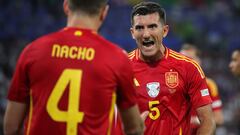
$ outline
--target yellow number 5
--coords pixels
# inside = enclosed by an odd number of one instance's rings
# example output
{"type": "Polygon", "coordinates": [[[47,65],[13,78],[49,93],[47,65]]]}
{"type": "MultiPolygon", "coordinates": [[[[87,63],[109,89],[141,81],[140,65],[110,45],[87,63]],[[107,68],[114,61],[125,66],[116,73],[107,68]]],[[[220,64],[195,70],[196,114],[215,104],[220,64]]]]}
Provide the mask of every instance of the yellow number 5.
{"type": "Polygon", "coordinates": [[[61,75],[51,93],[47,103],[47,111],[52,119],[55,121],[60,122],[66,122],[67,124],[67,135],[77,135],[77,125],[83,121],[84,114],[83,112],[79,112],[80,94],[81,84],[82,74],[82,70],[66,69],[65,69],[61,75]],[[68,103],[68,107],[67,111],[63,111],[58,108],[58,104],[68,84],[69,84],[69,92],[68,103]]]}
{"type": "Polygon", "coordinates": [[[159,103],[159,101],[149,101],[149,108],[151,112],[149,113],[149,117],[153,120],[157,120],[155,119],[159,118],[160,114],[160,112],[158,108],[157,107],[153,107],[154,105],[158,105],[159,103]]]}

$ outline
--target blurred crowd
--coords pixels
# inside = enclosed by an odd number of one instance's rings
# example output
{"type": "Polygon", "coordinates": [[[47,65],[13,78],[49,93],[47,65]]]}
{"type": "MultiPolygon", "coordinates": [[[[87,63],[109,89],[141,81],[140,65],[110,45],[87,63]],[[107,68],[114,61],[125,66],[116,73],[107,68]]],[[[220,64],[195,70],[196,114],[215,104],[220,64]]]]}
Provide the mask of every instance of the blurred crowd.
{"type": "MultiPolygon", "coordinates": [[[[178,51],[183,43],[187,42],[195,44],[202,51],[202,65],[206,74],[217,82],[220,94],[223,101],[225,122],[223,127],[219,128],[217,132],[218,135],[240,135],[240,123],[237,124],[237,119],[240,119],[240,103],[240,80],[232,76],[228,68],[230,57],[232,50],[240,46],[240,0],[156,0],[152,0],[158,2],[166,9],[167,15],[167,22],[170,26],[170,32],[164,40],[165,45],[177,51],[178,51]]],[[[0,3],[0,135],[2,134],[2,117],[4,113],[6,102],[6,97],[7,91],[20,51],[31,41],[44,34],[55,31],[65,26],[65,16],[62,10],[62,0],[1,0],[0,3]]],[[[130,51],[134,49],[136,45],[130,34],[129,28],[131,27],[130,18],[131,9],[133,5],[144,0],[110,0],[110,12],[100,32],[106,38],[116,43],[125,50],[130,51]]]]}

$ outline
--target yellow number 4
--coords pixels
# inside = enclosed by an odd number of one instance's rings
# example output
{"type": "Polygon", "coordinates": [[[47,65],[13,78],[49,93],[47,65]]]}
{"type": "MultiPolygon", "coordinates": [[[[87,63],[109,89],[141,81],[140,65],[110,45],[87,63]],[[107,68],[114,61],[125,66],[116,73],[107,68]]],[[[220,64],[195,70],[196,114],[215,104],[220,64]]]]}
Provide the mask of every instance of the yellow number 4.
{"type": "Polygon", "coordinates": [[[151,112],[149,113],[149,117],[153,120],[155,120],[159,118],[160,116],[160,112],[158,108],[157,107],[153,107],[154,105],[158,105],[159,103],[159,101],[149,101],[149,108],[151,112]]]}
{"type": "Polygon", "coordinates": [[[83,121],[84,114],[83,112],[79,112],[80,94],[81,84],[82,74],[82,70],[66,69],[65,69],[58,80],[48,100],[47,105],[47,111],[52,119],[55,121],[60,122],[66,122],[67,124],[67,135],[77,135],[77,125],[83,121]],[[58,108],[58,104],[68,84],[70,84],[69,92],[68,105],[68,109],[65,111],[61,110],[58,108]]]}

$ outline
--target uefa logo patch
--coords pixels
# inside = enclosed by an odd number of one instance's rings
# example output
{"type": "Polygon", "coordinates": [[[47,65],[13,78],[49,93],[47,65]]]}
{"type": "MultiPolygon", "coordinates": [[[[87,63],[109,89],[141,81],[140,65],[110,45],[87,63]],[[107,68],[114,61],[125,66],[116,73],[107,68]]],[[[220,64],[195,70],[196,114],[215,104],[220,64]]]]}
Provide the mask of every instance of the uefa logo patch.
{"type": "Polygon", "coordinates": [[[149,82],[151,83],[147,83],[146,86],[147,92],[149,96],[153,98],[157,97],[160,91],[160,83],[158,82],[149,82]]]}

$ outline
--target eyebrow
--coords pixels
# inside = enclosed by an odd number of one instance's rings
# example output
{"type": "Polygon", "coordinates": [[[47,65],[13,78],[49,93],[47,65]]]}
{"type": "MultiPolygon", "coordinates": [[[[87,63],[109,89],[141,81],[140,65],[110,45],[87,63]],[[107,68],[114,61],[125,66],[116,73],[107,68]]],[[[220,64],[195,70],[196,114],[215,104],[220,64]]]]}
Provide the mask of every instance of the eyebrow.
{"type": "MultiPolygon", "coordinates": [[[[155,24],[151,24],[146,26],[149,28],[156,27],[159,25],[155,24]]],[[[137,25],[136,24],[135,29],[143,28],[145,26],[141,25],[137,25]]]]}
{"type": "Polygon", "coordinates": [[[139,29],[145,27],[142,25],[137,25],[136,24],[135,29],[139,29]]]}
{"type": "Polygon", "coordinates": [[[155,24],[151,24],[147,26],[149,27],[147,28],[156,27],[159,25],[155,24]]]}

